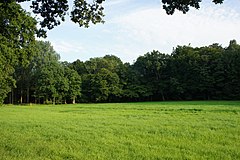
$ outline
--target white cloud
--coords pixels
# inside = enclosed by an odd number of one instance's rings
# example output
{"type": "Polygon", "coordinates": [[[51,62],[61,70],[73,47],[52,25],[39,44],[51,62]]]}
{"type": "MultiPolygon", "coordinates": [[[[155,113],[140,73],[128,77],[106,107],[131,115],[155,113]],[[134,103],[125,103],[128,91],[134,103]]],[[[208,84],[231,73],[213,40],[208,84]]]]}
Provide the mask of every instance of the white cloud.
{"type": "Polygon", "coordinates": [[[193,47],[199,46],[198,47],[212,44],[213,43],[219,43],[226,47],[231,39],[235,39],[240,43],[240,7],[235,7],[240,5],[240,0],[225,1],[223,5],[215,5],[210,2],[208,3],[203,2],[200,10],[193,9],[185,15],[177,11],[174,15],[168,16],[162,8],[159,1],[154,1],[142,0],[141,2],[134,0],[106,0],[105,7],[106,11],[105,24],[101,24],[85,29],[80,28],[75,24],[71,23],[68,21],[48,32],[48,40],[50,40],[57,52],[61,54],[61,60],[64,60],[72,62],[78,59],[85,61],[92,57],[98,57],[103,56],[106,54],[113,54],[119,57],[125,62],[132,62],[137,59],[137,57],[155,49],[161,51],[159,52],[171,53],[173,48],[179,45],[188,45],[190,42],[193,47]],[[234,3],[236,6],[231,7],[234,3]]]}
{"type": "Polygon", "coordinates": [[[107,0],[106,1],[104,4],[104,7],[109,7],[107,6],[112,7],[114,5],[118,5],[126,3],[130,1],[131,0],[109,0],[111,1],[107,0]]]}
{"type": "Polygon", "coordinates": [[[56,51],[60,53],[62,52],[65,53],[77,52],[81,52],[83,49],[83,47],[79,44],[75,42],[68,42],[60,40],[56,40],[58,41],[52,41],[52,43],[53,47],[57,49],[56,51]]]}
{"type": "Polygon", "coordinates": [[[222,6],[212,6],[210,7],[206,7],[199,10],[193,10],[186,14],[185,15],[181,13],[177,12],[173,15],[170,16],[166,14],[164,10],[160,8],[152,8],[140,10],[137,11],[125,16],[119,17],[113,21],[116,25],[120,25],[123,31],[119,34],[124,35],[128,35],[126,40],[130,43],[138,43],[136,50],[139,50],[140,47],[142,51],[144,51],[149,48],[153,49],[157,49],[161,51],[170,53],[173,47],[175,47],[178,45],[186,45],[190,43],[194,46],[200,46],[209,45],[213,43],[219,43],[225,45],[232,39],[240,40],[240,14],[233,9],[222,6]]]}
{"type": "Polygon", "coordinates": [[[58,54],[59,53],[61,56],[61,60],[67,61],[71,62],[76,60],[76,56],[77,58],[82,51],[83,53],[84,47],[82,45],[76,42],[70,41],[67,42],[66,40],[52,40],[51,43],[52,45],[58,54]]]}

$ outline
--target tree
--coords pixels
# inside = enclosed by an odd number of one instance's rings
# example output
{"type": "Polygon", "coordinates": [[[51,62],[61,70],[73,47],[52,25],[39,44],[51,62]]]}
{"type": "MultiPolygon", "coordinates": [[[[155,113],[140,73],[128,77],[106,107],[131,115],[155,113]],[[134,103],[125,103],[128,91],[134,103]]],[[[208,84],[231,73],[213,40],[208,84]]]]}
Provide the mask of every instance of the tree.
{"type": "Polygon", "coordinates": [[[232,40],[231,42],[230,40],[229,46],[226,48],[224,53],[222,57],[221,56],[221,61],[223,65],[224,80],[224,84],[222,88],[223,92],[222,91],[224,99],[240,99],[240,82],[239,84],[240,78],[240,45],[238,44],[237,44],[236,40],[232,40]]]}
{"type": "Polygon", "coordinates": [[[5,2],[4,0],[3,4],[1,1],[0,6],[0,26],[1,42],[3,38],[7,39],[9,43],[11,42],[15,48],[21,48],[26,46],[31,42],[35,40],[35,36],[37,28],[36,27],[37,21],[33,18],[27,12],[22,9],[20,5],[14,2],[5,2]]]}
{"type": "MultiPolygon", "coordinates": [[[[183,13],[187,13],[189,11],[190,7],[195,7],[193,8],[199,9],[200,7],[201,0],[162,0],[163,6],[164,10],[165,9],[167,14],[172,14],[174,13],[176,9],[183,12],[183,13]]],[[[213,1],[215,4],[219,4],[223,3],[224,0],[213,0],[213,1]]]]}
{"type": "Polygon", "coordinates": [[[5,53],[7,53],[11,55],[12,49],[9,48],[3,44],[2,45],[3,40],[0,45],[0,105],[2,104],[4,100],[7,96],[7,95],[11,90],[11,88],[15,87],[15,81],[12,76],[12,74],[14,71],[14,69],[12,65],[12,60],[8,58],[9,56],[5,53]]]}
{"type": "Polygon", "coordinates": [[[58,100],[62,99],[64,91],[68,90],[68,86],[67,81],[64,76],[64,69],[62,65],[61,65],[59,61],[60,57],[55,51],[52,46],[50,42],[38,41],[37,40],[36,47],[36,51],[35,56],[32,61],[31,63],[33,63],[32,68],[32,76],[33,74],[32,83],[32,87],[34,88],[35,96],[39,100],[45,101],[49,100],[54,103],[56,102],[56,98],[58,98],[58,100]]]}
{"type": "Polygon", "coordinates": [[[167,90],[165,83],[165,76],[163,72],[167,64],[168,58],[169,56],[154,50],[153,52],[147,53],[143,56],[138,57],[137,61],[134,63],[134,67],[141,77],[140,79],[142,84],[145,84],[145,88],[146,92],[142,95],[151,99],[160,100],[165,100],[164,92],[167,90]]]}
{"type": "Polygon", "coordinates": [[[31,56],[25,57],[25,61],[19,61],[18,65],[15,66],[14,79],[16,80],[16,84],[17,88],[14,91],[15,102],[24,103],[34,102],[35,97],[35,102],[42,103],[64,103],[72,101],[74,104],[77,96],[81,95],[81,78],[75,70],[69,68],[69,64],[66,62],[59,62],[60,57],[54,50],[50,43],[51,42],[37,41],[36,42],[33,47],[34,49],[31,50],[32,54],[31,56]]]}
{"type": "Polygon", "coordinates": [[[37,22],[28,14],[22,9],[20,5],[14,2],[2,3],[1,1],[0,6],[0,45],[0,68],[1,72],[0,77],[0,104],[11,90],[15,87],[15,81],[12,75],[14,73],[14,69],[15,65],[22,61],[21,64],[24,60],[23,57],[30,56],[28,51],[31,45],[35,41],[36,27],[37,22]]]}
{"type": "Polygon", "coordinates": [[[42,67],[39,70],[37,74],[38,80],[37,78],[36,85],[35,95],[40,101],[41,99],[44,103],[48,103],[49,102],[55,104],[56,102],[59,103],[66,102],[66,97],[67,93],[69,90],[69,81],[64,72],[65,72],[64,67],[61,63],[53,61],[46,64],[42,67]]]}
{"type": "Polygon", "coordinates": [[[114,100],[118,98],[119,96],[120,98],[121,93],[121,89],[119,83],[119,76],[117,75],[118,74],[107,69],[103,68],[102,70],[101,68],[100,75],[102,76],[103,80],[107,82],[107,88],[109,89],[107,89],[109,93],[108,92],[108,97],[107,99],[109,102],[114,100]]]}
{"type": "Polygon", "coordinates": [[[198,72],[199,74],[198,79],[199,95],[200,93],[202,99],[207,99],[205,100],[214,99],[215,96],[216,98],[216,91],[220,89],[218,86],[222,84],[221,79],[225,79],[222,76],[222,64],[220,60],[224,51],[224,47],[223,49],[219,44],[214,44],[206,47],[202,47],[198,49],[199,58],[198,61],[198,72]]]}
{"type": "Polygon", "coordinates": [[[48,103],[48,101],[55,103],[55,100],[58,95],[57,94],[56,82],[55,77],[56,76],[55,72],[54,72],[56,68],[54,67],[57,67],[52,65],[54,64],[50,64],[43,66],[38,72],[38,78],[36,82],[36,86],[35,95],[37,99],[38,99],[40,103],[48,103]]]}
{"type": "MultiPolygon", "coordinates": [[[[30,7],[31,8],[33,13],[41,17],[41,19],[39,22],[41,28],[38,33],[39,36],[46,36],[46,32],[45,28],[49,29],[53,29],[56,26],[60,25],[61,22],[66,20],[65,19],[66,15],[69,15],[68,13],[69,7],[68,0],[31,0],[32,3],[30,7]]],[[[96,24],[97,23],[104,22],[103,19],[104,14],[103,13],[103,9],[104,9],[101,4],[103,0],[94,0],[93,3],[90,3],[86,0],[74,0],[73,3],[73,10],[70,12],[70,17],[73,22],[77,23],[81,27],[83,26],[88,28],[90,23],[96,24]]],[[[31,1],[29,0],[4,0],[4,1],[0,3],[6,6],[10,4],[11,3],[16,2],[20,3],[22,2],[31,1]]],[[[15,12],[14,9],[13,12],[15,12]]]]}
{"type": "Polygon", "coordinates": [[[122,70],[121,74],[120,79],[122,86],[122,93],[123,101],[139,101],[143,94],[144,92],[145,94],[147,89],[146,86],[141,83],[141,80],[142,76],[136,70],[133,65],[128,64],[130,63],[125,63],[123,67],[122,66],[122,70]]]}
{"type": "Polygon", "coordinates": [[[98,74],[87,74],[83,76],[83,80],[82,87],[83,98],[82,101],[93,102],[98,102],[105,101],[108,99],[109,93],[109,89],[107,85],[108,85],[106,80],[105,80],[101,74],[97,73],[98,74]]]}
{"type": "Polygon", "coordinates": [[[80,96],[81,94],[81,86],[82,82],[81,77],[78,73],[78,72],[68,67],[70,65],[68,64],[66,65],[64,65],[65,71],[65,76],[68,80],[69,89],[68,90],[65,94],[65,97],[71,99],[73,104],[75,104],[77,96],[80,96]]]}
{"type": "Polygon", "coordinates": [[[55,73],[55,79],[54,77],[55,83],[55,87],[57,92],[56,95],[57,100],[55,101],[58,103],[64,103],[62,102],[66,103],[66,97],[68,96],[66,96],[68,92],[70,87],[69,85],[70,85],[68,77],[67,78],[65,74],[66,70],[66,69],[64,65],[62,65],[64,64],[59,62],[56,64],[56,68],[54,69],[55,73]]]}
{"type": "Polygon", "coordinates": [[[84,62],[83,62],[78,59],[72,63],[68,65],[69,67],[70,68],[76,71],[78,71],[76,72],[80,75],[87,74],[87,70],[85,66],[84,62]]]}
{"type": "MultiPolygon", "coordinates": [[[[104,57],[94,58],[92,58],[84,63],[85,69],[86,69],[86,73],[81,75],[82,77],[82,94],[83,92],[82,99],[84,101],[97,102],[106,101],[110,101],[114,100],[121,95],[121,87],[119,83],[119,77],[117,73],[118,67],[122,63],[120,59],[115,56],[112,56],[108,55],[104,57]]],[[[77,67],[76,70],[78,70],[77,67]]]]}

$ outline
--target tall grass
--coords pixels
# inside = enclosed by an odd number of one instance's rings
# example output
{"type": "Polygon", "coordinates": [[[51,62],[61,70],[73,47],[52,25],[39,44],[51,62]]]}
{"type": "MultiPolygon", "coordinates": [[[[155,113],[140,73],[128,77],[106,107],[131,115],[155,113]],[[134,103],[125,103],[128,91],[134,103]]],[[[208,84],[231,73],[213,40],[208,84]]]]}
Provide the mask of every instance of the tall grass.
{"type": "Polygon", "coordinates": [[[240,159],[240,101],[222,101],[196,102],[192,102],[163,102],[141,103],[107,104],[88,104],[66,105],[46,106],[42,105],[24,106],[6,106],[0,107],[0,159],[18,160],[37,159],[110,159],[184,159],[240,159]]]}

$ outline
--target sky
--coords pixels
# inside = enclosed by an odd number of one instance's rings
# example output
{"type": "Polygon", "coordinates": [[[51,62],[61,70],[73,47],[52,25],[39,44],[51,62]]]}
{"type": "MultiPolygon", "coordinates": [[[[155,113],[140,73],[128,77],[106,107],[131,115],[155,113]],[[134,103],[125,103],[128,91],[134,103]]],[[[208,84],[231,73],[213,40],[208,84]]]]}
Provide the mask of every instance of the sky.
{"type": "MultiPolygon", "coordinates": [[[[174,48],[178,45],[189,45],[196,47],[208,46],[214,43],[218,43],[224,47],[228,45],[230,40],[236,39],[239,44],[240,42],[240,0],[225,0],[223,4],[219,5],[216,5],[209,0],[201,3],[201,8],[198,10],[193,8],[186,14],[177,11],[172,15],[167,15],[163,9],[160,0],[107,0],[103,4],[105,11],[105,23],[103,24],[92,25],[88,28],[81,28],[76,24],[72,22],[68,19],[60,25],[47,33],[48,37],[44,41],[50,41],[56,51],[61,57],[60,61],[65,61],[72,62],[78,59],[85,61],[95,57],[101,57],[108,54],[117,56],[124,62],[133,63],[139,56],[156,49],[162,53],[171,54],[174,48]]],[[[29,5],[23,3],[23,7],[27,9],[29,5]]]]}

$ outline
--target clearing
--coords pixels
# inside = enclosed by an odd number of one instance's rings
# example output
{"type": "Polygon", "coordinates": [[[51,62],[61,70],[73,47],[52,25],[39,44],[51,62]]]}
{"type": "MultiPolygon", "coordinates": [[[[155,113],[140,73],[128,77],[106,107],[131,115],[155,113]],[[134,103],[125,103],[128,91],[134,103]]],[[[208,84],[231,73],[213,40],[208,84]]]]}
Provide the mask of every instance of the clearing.
{"type": "Polygon", "coordinates": [[[89,104],[63,105],[44,105],[22,106],[0,106],[0,159],[3,160],[9,159],[13,160],[52,159],[105,159],[113,160],[120,159],[138,160],[142,159],[240,159],[240,101],[195,101],[191,102],[157,102],[135,103],[89,104]]]}

